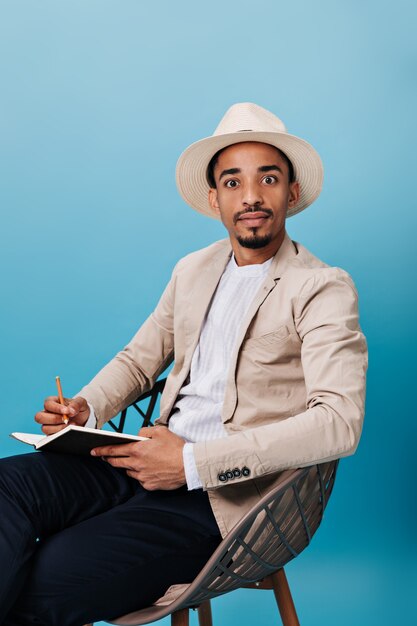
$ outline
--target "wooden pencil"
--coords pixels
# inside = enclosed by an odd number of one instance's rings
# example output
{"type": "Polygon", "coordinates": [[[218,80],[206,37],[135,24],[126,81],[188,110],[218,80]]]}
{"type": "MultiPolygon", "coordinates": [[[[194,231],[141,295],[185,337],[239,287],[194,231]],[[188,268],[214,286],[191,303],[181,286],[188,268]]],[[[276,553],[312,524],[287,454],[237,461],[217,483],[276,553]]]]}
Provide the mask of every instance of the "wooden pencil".
{"type": "MultiPolygon", "coordinates": [[[[61,384],[60,377],[56,375],[56,382],[58,393],[59,402],[61,405],[65,405],[61,384]]],[[[63,416],[63,420],[65,424],[68,424],[69,420],[67,416],[63,416]]]]}

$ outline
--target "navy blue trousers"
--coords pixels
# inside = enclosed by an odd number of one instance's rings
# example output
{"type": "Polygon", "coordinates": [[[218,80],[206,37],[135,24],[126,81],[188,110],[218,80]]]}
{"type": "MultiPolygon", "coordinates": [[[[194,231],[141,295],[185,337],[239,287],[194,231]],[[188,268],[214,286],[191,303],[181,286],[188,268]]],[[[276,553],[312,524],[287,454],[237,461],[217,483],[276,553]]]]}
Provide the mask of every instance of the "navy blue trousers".
{"type": "Polygon", "coordinates": [[[36,624],[44,626],[80,626],[88,622],[113,618],[149,605],[162,595],[171,584],[191,582],[219,543],[221,538],[206,493],[201,490],[189,491],[185,488],[169,491],[147,491],[122,470],[114,468],[100,459],[42,452],[0,459],[0,624],[7,626],[26,626],[36,624]]]}

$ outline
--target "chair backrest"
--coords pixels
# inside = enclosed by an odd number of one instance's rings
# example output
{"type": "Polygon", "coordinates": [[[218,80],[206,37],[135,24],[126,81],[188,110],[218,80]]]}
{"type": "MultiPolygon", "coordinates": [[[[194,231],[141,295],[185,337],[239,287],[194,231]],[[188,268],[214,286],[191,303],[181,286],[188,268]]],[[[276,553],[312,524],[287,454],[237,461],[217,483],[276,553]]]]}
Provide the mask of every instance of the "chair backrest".
{"type": "Polygon", "coordinates": [[[222,542],[188,590],[187,606],[197,605],[205,600],[262,579],[282,567],[301,552],[310,542],[320,523],[334,483],[338,461],[285,472],[279,485],[273,489],[242,519],[222,542]]]}
{"type": "Polygon", "coordinates": [[[150,391],[144,393],[127,407],[117,416],[112,420],[107,423],[112,429],[119,433],[123,432],[126,422],[127,412],[135,410],[137,415],[142,421],[141,427],[146,427],[152,424],[152,420],[159,396],[162,394],[166,382],[166,378],[157,381],[154,386],[150,391]],[[115,423],[118,418],[118,424],[115,423]],[[147,403],[147,406],[142,406],[147,403]]]}

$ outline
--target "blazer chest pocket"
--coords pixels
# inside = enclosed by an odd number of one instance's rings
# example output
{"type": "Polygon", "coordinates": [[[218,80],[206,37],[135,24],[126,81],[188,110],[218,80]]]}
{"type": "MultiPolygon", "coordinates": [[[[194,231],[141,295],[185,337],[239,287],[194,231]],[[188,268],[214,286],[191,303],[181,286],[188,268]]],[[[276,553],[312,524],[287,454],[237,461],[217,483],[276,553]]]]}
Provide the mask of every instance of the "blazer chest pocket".
{"type": "Polygon", "coordinates": [[[286,341],[291,335],[289,330],[287,326],[284,325],[276,330],[256,337],[250,336],[243,342],[242,346],[242,350],[251,349],[258,347],[267,348],[271,347],[272,348],[278,344],[286,341]]]}

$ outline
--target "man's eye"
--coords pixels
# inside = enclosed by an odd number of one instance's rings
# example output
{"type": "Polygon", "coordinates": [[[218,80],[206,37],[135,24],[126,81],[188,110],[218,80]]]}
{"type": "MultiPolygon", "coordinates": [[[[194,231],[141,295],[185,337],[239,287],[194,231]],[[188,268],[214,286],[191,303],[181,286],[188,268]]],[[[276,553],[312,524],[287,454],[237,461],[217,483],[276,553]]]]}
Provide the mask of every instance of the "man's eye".
{"type": "Polygon", "coordinates": [[[238,186],[238,181],[237,181],[233,179],[225,182],[225,186],[228,188],[234,188],[238,186]]]}
{"type": "Polygon", "coordinates": [[[274,176],[265,176],[263,180],[267,185],[270,185],[276,182],[277,180],[278,179],[274,176]]]}

